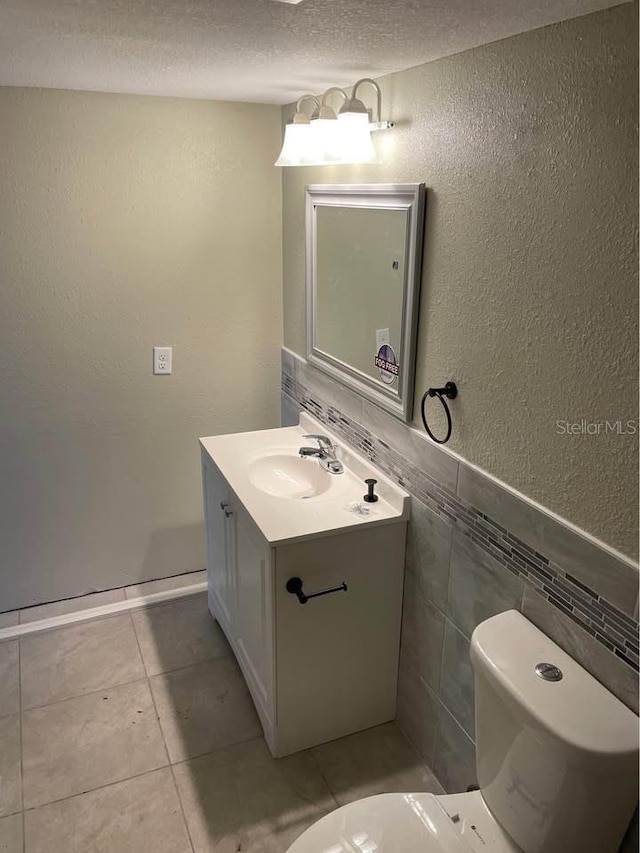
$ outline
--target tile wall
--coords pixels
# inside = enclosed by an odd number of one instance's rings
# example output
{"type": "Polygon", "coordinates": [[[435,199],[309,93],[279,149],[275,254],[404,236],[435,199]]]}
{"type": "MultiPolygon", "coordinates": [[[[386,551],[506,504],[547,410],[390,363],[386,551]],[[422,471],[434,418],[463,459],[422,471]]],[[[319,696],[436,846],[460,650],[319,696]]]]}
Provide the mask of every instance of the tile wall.
{"type": "Polygon", "coordinates": [[[469,641],[476,624],[503,610],[517,608],[632,709],[638,711],[638,566],[604,547],[505,488],[501,484],[431,443],[421,432],[402,423],[313,368],[285,348],[282,357],[282,424],[297,423],[299,410],[307,410],[412,494],[412,513],[408,533],[397,720],[448,791],[460,791],[475,783],[474,754],[473,681],[469,658],[469,641]]]}

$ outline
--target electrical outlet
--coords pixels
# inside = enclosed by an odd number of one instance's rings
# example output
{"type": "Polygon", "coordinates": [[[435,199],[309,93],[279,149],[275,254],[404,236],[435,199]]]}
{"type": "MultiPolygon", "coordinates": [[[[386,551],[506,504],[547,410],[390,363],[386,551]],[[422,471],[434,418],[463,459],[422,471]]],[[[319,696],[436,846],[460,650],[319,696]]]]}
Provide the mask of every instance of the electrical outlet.
{"type": "Polygon", "coordinates": [[[153,371],[154,375],[167,375],[172,373],[172,347],[166,346],[155,346],[153,349],[153,371]]]}

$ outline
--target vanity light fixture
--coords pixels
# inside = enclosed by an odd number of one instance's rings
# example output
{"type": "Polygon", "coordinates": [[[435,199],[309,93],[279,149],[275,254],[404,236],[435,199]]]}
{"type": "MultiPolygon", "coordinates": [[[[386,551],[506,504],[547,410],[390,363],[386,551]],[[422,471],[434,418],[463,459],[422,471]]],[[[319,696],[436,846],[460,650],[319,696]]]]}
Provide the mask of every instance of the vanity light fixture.
{"type": "Polygon", "coordinates": [[[310,117],[302,111],[302,105],[305,100],[312,100],[316,105],[318,111],[320,107],[320,103],[314,95],[302,95],[296,103],[296,111],[292,121],[285,126],[285,134],[282,149],[275,165],[280,166],[299,166],[312,164],[312,154],[310,142],[310,117]]]}
{"type": "Polygon", "coordinates": [[[374,163],[379,162],[371,136],[371,130],[383,129],[382,124],[386,127],[393,125],[388,122],[381,122],[381,92],[379,86],[371,78],[363,78],[354,85],[351,97],[346,100],[338,115],[338,120],[345,130],[343,135],[345,148],[344,153],[344,162],[351,163],[374,163]],[[371,112],[357,96],[357,92],[360,86],[367,83],[374,87],[376,93],[377,121],[373,126],[371,122],[371,112]]]}
{"type": "Polygon", "coordinates": [[[348,99],[346,93],[337,87],[331,87],[325,91],[321,97],[320,106],[311,117],[310,124],[310,134],[309,138],[312,153],[311,157],[313,165],[338,164],[343,163],[344,133],[344,127],[338,120],[338,116],[332,107],[327,104],[327,97],[334,93],[340,95],[346,104],[348,99]]]}
{"type": "Polygon", "coordinates": [[[381,91],[376,82],[370,78],[362,78],[354,86],[350,97],[339,87],[330,87],[319,97],[310,94],[304,95],[297,101],[295,114],[292,121],[286,125],[283,146],[275,166],[335,165],[340,164],[379,163],[370,132],[394,127],[394,122],[381,120],[381,91]],[[372,112],[357,95],[359,87],[367,82],[376,91],[376,109],[377,121],[371,122],[372,112]],[[337,114],[327,102],[327,98],[334,93],[340,95],[345,101],[337,114]],[[316,108],[310,117],[302,111],[302,105],[306,99],[315,102],[316,108]]]}

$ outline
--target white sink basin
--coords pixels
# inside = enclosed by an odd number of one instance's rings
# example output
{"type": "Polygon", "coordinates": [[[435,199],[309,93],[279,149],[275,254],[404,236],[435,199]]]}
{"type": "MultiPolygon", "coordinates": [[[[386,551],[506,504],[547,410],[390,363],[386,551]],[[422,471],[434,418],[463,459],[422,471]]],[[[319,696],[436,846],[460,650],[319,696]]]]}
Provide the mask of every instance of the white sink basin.
{"type": "Polygon", "coordinates": [[[295,499],[309,499],[324,493],[331,487],[333,479],[340,476],[332,474],[321,468],[316,459],[300,457],[291,453],[281,452],[263,456],[252,461],[248,467],[249,480],[257,488],[266,493],[277,497],[295,499]]]}
{"type": "Polygon", "coordinates": [[[273,545],[297,541],[340,531],[348,527],[393,523],[408,520],[410,498],[400,487],[374,468],[370,461],[360,456],[306,412],[301,412],[298,426],[206,437],[200,440],[203,451],[232,489],[231,503],[237,499],[247,511],[266,540],[273,545]],[[337,447],[337,456],[344,468],[342,474],[333,474],[320,465],[316,457],[299,457],[299,448],[309,445],[308,435],[325,435],[337,447]],[[365,481],[368,477],[377,480],[375,491],[380,499],[374,503],[365,503],[363,497],[367,490],[365,481]]]}

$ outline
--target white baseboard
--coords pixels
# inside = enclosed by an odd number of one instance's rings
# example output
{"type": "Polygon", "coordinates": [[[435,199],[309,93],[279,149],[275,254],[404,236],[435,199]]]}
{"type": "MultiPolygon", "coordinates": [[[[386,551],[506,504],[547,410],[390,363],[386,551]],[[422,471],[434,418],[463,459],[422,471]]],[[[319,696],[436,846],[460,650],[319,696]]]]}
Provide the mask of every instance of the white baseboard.
{"type": "Polygon", "coordinates": [[[18,638],[27,635],[45,631],[108,616],[205,592],[208,590],[206,580],[190,585],[169,590],[152,593],[135,598],[128,599],[83,610],[55,616],[15,626],[0,629],[0,641],[18,638]]]}

